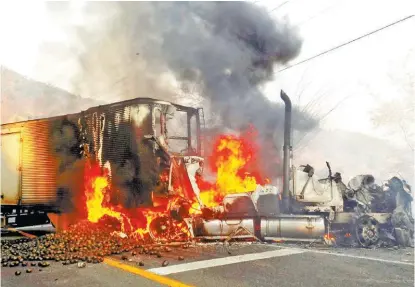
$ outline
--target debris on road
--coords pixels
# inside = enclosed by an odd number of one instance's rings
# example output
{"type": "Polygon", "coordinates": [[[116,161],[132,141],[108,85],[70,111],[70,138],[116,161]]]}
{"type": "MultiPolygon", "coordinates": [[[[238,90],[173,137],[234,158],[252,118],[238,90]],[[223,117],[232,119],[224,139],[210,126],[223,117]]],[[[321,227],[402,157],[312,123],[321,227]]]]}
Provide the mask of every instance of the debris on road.
{"type": "Polygon", "coordinates": [[[46,267],[50,266],[50,263],[46,261],[40,261],[38,264],[39,267],[46,267]]]}
{"type": "Polygon", "coordinates": [[[165,267],[169,265],[169,262],[166,260],[162,262],[162,266],[165,267]]]}

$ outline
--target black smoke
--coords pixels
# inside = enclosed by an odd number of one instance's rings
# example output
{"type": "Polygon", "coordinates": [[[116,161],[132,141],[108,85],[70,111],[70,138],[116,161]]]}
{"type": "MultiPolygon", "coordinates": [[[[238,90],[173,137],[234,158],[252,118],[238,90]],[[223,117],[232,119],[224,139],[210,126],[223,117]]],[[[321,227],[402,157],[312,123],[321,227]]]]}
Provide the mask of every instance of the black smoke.
{"type": "MultiPolygon", "coordinates": [[[[278,157],[282,139],[284,107],[269,100],[261,91],[262,86],[273,79],[275,67],[294,59],[301,50],[302,42],[295,30],[287,23],[273,19],[266,10],[248,2],[89,2],[84,8],[85,19],[91,19],[84,25],[76,28],[76,45],[79,55],[80,72],[78,76],[81,84],[96,95],[107,94],[125,98],[150,97],[174,101],[178,100],[170,84],[164,82],[162,75],[172,73],[183,89],[190,86],[195,87],[198,95],[209,102],[210,110],[219,115],[221,127],[238,131],[244,130],[251,124],[258,130],[260,144],[275,149],[273,157],[278,157]],[[108,83],[107,88],[102,88],[102,83],[108,83]]],[[[302,131],[308,130],[316,124],[316,120],[296,109],[293,113],[293,128],[302,131]]],[[[263,151],[264,163],[270,156],[271,151],[263,151]]],[[[274,164],[270,164],[269,169],[276,170],[274,164]]]]}

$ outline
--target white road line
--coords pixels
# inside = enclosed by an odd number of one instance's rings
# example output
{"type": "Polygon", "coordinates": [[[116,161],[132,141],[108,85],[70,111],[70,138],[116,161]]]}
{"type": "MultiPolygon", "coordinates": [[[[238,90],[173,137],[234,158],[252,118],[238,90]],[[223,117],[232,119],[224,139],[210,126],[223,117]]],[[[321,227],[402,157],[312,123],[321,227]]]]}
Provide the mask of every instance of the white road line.
{"type": "Polygon", "coordinates": [[[388,260],[379,258],[362,256],[346,254],[342,253],[334,253],[326,251],[315,250],[309,249],[294,248],[290,248],[288,249],[295,250],[306,252],[324,254],[342,257],[346,257],[359,259],[363,259],[368,260],[381,262],[394,264],[407,265],[414,266],[414,264],[415,263],[392,260],[388,260]]]}
{"type": "MultiPolygon", "coordinates": [[[[324,251],[314,250],[308,250],[309,252],[316,253],[325,254],[343,257],[347,257],[359,259],[363,259],[368,260],[381,262],[394,264],[409,265],[414,266],[414,263],[409,262],[397,261],[393,260],[389,260],[378,258],[362,256],[353,255],[338,253],[333,253],[324,251]]],[[[303,249],[298,249],[301,250],[303,249]]]]}
{"type": "Polygon", "coordinates": [[[148,269],[148,271],[161,275],[165,275],[207,268],[232,264],[263,259],[277,257],[286,256],[305,252],[305,250],[285,249],[279,249],[281,250],[269,251],[260,253],[256,253],[240,255],[214,259],[192,262],[183,264],[173,265],[168,267],[164,267],[148,269]]]}

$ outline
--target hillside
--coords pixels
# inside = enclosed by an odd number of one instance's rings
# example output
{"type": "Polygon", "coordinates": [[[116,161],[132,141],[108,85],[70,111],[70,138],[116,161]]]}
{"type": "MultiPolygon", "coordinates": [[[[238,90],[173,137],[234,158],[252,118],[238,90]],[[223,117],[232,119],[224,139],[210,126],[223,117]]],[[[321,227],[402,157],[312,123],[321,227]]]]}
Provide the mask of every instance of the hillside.
{"type": "Polygon", "coordinates": [[[101,104],[93,99],[84,98],[71,94],[66,91],[56,87],[30,79],[3,66],[1,68],[1,122],[5,123],[18,121],[59,115],[64,114],[75,113],[93,106],[101,104]]]}
{"type": "Polygon", "coordinates": [[[333,131],[319,130],[308,137],[304,139],[304,143],[308,143],[304,148],[294,149],[294,161],[297,165],[308,163],[316,168],[319,175],[323,176],[327,176],[328,172],[325,163],[326,161],[330,162],[333,172],[337,171],[341,172],[345,180],[359,174],[372,174],[378,182],[385,180],[395,175],[401,174],[410,183],[414,183],[414,170],[413,155],[409,149],[404,149],[397,148],[377,138],[358,133],[337,130],[333,131]]]}

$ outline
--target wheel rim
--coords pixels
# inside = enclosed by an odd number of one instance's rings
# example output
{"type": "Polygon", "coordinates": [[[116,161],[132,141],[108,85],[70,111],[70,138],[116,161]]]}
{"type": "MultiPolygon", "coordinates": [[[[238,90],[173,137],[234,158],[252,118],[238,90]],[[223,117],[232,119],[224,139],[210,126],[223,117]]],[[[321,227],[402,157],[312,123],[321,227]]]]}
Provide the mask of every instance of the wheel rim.
{"type": "Polygon", "coordinates": [[[358,240],[360,245],[364,247],[367,247],[373,245],[377,243],[379,239],[379,225],[378,221],[374,218],[370,216],[364,215],[357,220],[356,225],[356,237],[358,240]]]}
{"type": "Polygon", "coordinates": [[[152,220],[149,227],[149,233],[153,240],[156,240],[165,239],[169,237],[171,226],[169,218],[162,216],[163,217],[158,217],[152,220]]]}

